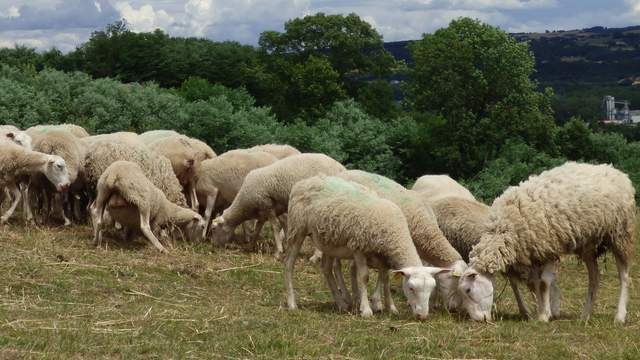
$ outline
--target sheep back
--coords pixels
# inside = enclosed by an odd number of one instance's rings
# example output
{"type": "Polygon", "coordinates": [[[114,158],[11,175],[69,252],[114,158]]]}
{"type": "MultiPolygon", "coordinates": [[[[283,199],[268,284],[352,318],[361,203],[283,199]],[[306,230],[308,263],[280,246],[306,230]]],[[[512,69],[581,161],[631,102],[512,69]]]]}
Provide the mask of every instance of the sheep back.
{"type": "Polygon", "coordinates": [[[301,152],[293,147],[289,145],[269,144],[262,145],[258,145],[251,148],[253,150],[258,150],[262,151],[267,152],[273,155],[278,159],[283,159],[289,156],[301,154],[301,152]]]}
{"type": "Polygon", "coordinates": [[[417,180],[411,189],[418,192],[423,196],[423,200],[429,203],[436,201],[440,198],[454,196],[466,199],[472,201],[476,200],[471,192],[447,175],[425,175],[417,179],[417,180]]]}
{"type": "Polygon", "coordinates": [[[485,222],[488,230],[470,253],[470,261],[478,270],[491,273],[503,272],[510,267],[517,272],[523,272],[528,265],[557,259],[560,254],[574,253],[580,255],[585,252],[595,250],[598,256],[610,249],[616,257],[628,260],[633,256],[633,236],[636,220],[634,195],[635,191],[628,176],[610,165],[592,165],[570,162],[532,177],[516,186],[508,188],[491,206],[485,222]]]}

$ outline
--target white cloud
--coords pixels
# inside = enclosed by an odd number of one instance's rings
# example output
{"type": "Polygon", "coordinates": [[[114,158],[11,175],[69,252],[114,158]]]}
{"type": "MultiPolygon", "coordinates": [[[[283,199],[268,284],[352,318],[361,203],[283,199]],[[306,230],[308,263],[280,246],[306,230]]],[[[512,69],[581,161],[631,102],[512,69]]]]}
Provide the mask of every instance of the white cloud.
{"type": "Polygon", "coordinates": [[[133,9],[128,2],[117,2],[114,6],[115,9],[120,12],[122,18],[126,19],[130,30],[136,32],[152,32],[157,28],[165,30],[176,20],[163,10],[154,11],[152,5],[142,5],[139,10],[133,9]]]}
{"type": "Polygon", "coordinates": [[[95,1],[94,0],[94,4],[100,13],[102,11],[101,8],[100,3],[97,2],[95,1]]]}
{"type": "Polygon", "coordinates": [[[4,12],[0,12],[0,17],[5,18],[10,18],[19,17],[20,15],[18,8],[14,6],[11,6],[8,10],[4,12]]]}
{"type": "Polygon", "coordinates": [[[495,9],[507,10],[522,9],[545,9],[559,7],[558,0],[530,0],[526,1],[520,0],[395,0],[396,3],[400,5],[405,9],[434,9],[461,10],[472,10],[495,9]]]}

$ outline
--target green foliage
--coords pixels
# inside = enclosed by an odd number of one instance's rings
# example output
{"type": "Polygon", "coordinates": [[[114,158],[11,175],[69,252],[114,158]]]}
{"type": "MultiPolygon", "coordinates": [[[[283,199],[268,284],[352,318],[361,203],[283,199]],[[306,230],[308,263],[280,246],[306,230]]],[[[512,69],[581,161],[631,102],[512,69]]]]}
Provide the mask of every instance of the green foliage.
{"type": "Polygon", "coordinates": [[[514,186],[525,180],[530,176],[552,168],[558,166],[567,161],[567,159],[562,157],[552,157],[544,152],[540,152],[533,147],[522,142],[511,143],[507,142],[505,149],[498,158],[489,162],[484,171],[478,176],[467,181],[467,186],[474,195],[486,202],[490,203],[505,190],[510,186],[514,186]]]}
{"type": "Polygon", "coordinates": [[[217,97],[224,96],[231,102],[236,110],[243,109],[247,109],[251,107],[255,104],[255,100],[244,88],[232,89],[219,84],[211,84],[208,80],[197,77],[191,77],[183,82],[180,88],[172,92],[182,97],[189,102],[193,102],[199,100],[207,100],[212,97],[217,97]]]}
{"type": "Polygon", "coordinates": [[[0,118],[4,123],[13,125],[21,128],[25,128],[45,122],[53,124],[58,123],[58,120],[54,111],[53,112],[54,105],[51,98],[44,92],[38,92],[33,85],[33,68],[31,67],[24,71],[5,65],[4,65],[0,74],[0,118]]]}
{"type": "Polygon", "coordinates": [[[408,101],[414,109],[420,112],[435,111],[446,120],[437,130],[441,135],[441,147],[447,149],[447,153],[457,158],[450,160],[454,177],[465,177],[472,176],[483,168],[487,161],[494,157],[508,140],[522,140],[533,144],[540,150],[550,146],[553,133],[553,120],[546,112],[549,108],[549,101],[553,91],[549,89],[544,93],[535,92],[536,84],[528,79],[533,71],[534,59],[529,55],[527,43],[517,43],[501,30],[468,18],[460,18],[451,22],[448,28],[437,30],[433,35],[424,34],[422,40],[409,45],[414,65],[409,71],[410,80],[406,88],[408,101]]]}

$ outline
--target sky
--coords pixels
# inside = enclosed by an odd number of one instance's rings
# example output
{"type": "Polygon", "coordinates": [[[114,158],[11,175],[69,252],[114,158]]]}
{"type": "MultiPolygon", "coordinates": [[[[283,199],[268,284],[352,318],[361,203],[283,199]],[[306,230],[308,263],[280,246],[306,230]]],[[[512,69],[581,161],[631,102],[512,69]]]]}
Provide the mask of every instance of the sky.
{"type": "Polygon", "coordinates": [[[328,14],[355,14],[373,26],[386,42],[420,39],[424,33],[433,33],[440,28],[447,27],[451,20],[462,16],[477,19],[510,33],[581,29],[596,26],[612,28],[640,25],[640,0],[406,0],[128,0],[0,0],[0,48],[22,45],[42,51],[55,47],[64,53],[75,50],[76,46],[89,40],[92,32],[105,30],[106,26],[124,18],[128,29],[137,32],[151,32],[158,28],[173,37],[198,37],[216,41],[232,41],[257,46],[260,33],[267,30],[283,31],[285,21],[321,12],[328,14]]]}

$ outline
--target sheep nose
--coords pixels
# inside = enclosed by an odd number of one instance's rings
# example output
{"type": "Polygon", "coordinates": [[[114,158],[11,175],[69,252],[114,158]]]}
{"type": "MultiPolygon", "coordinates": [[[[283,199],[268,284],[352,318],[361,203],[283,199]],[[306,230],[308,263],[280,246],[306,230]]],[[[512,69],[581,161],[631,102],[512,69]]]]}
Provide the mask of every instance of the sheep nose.
{"type": "Polygon", "coordinates": [[[70,186],[70,184],[64,184],[66,185],[62,185],[60,186],[61,190],[62,191],[67,190],[70,186]]]}
{"type": "Polygon", "coordinates": [[[427,315],[423,315],[417,314],[415,316],[416,320],[421,321],[423,321],[427,320],[427,315]]]}

